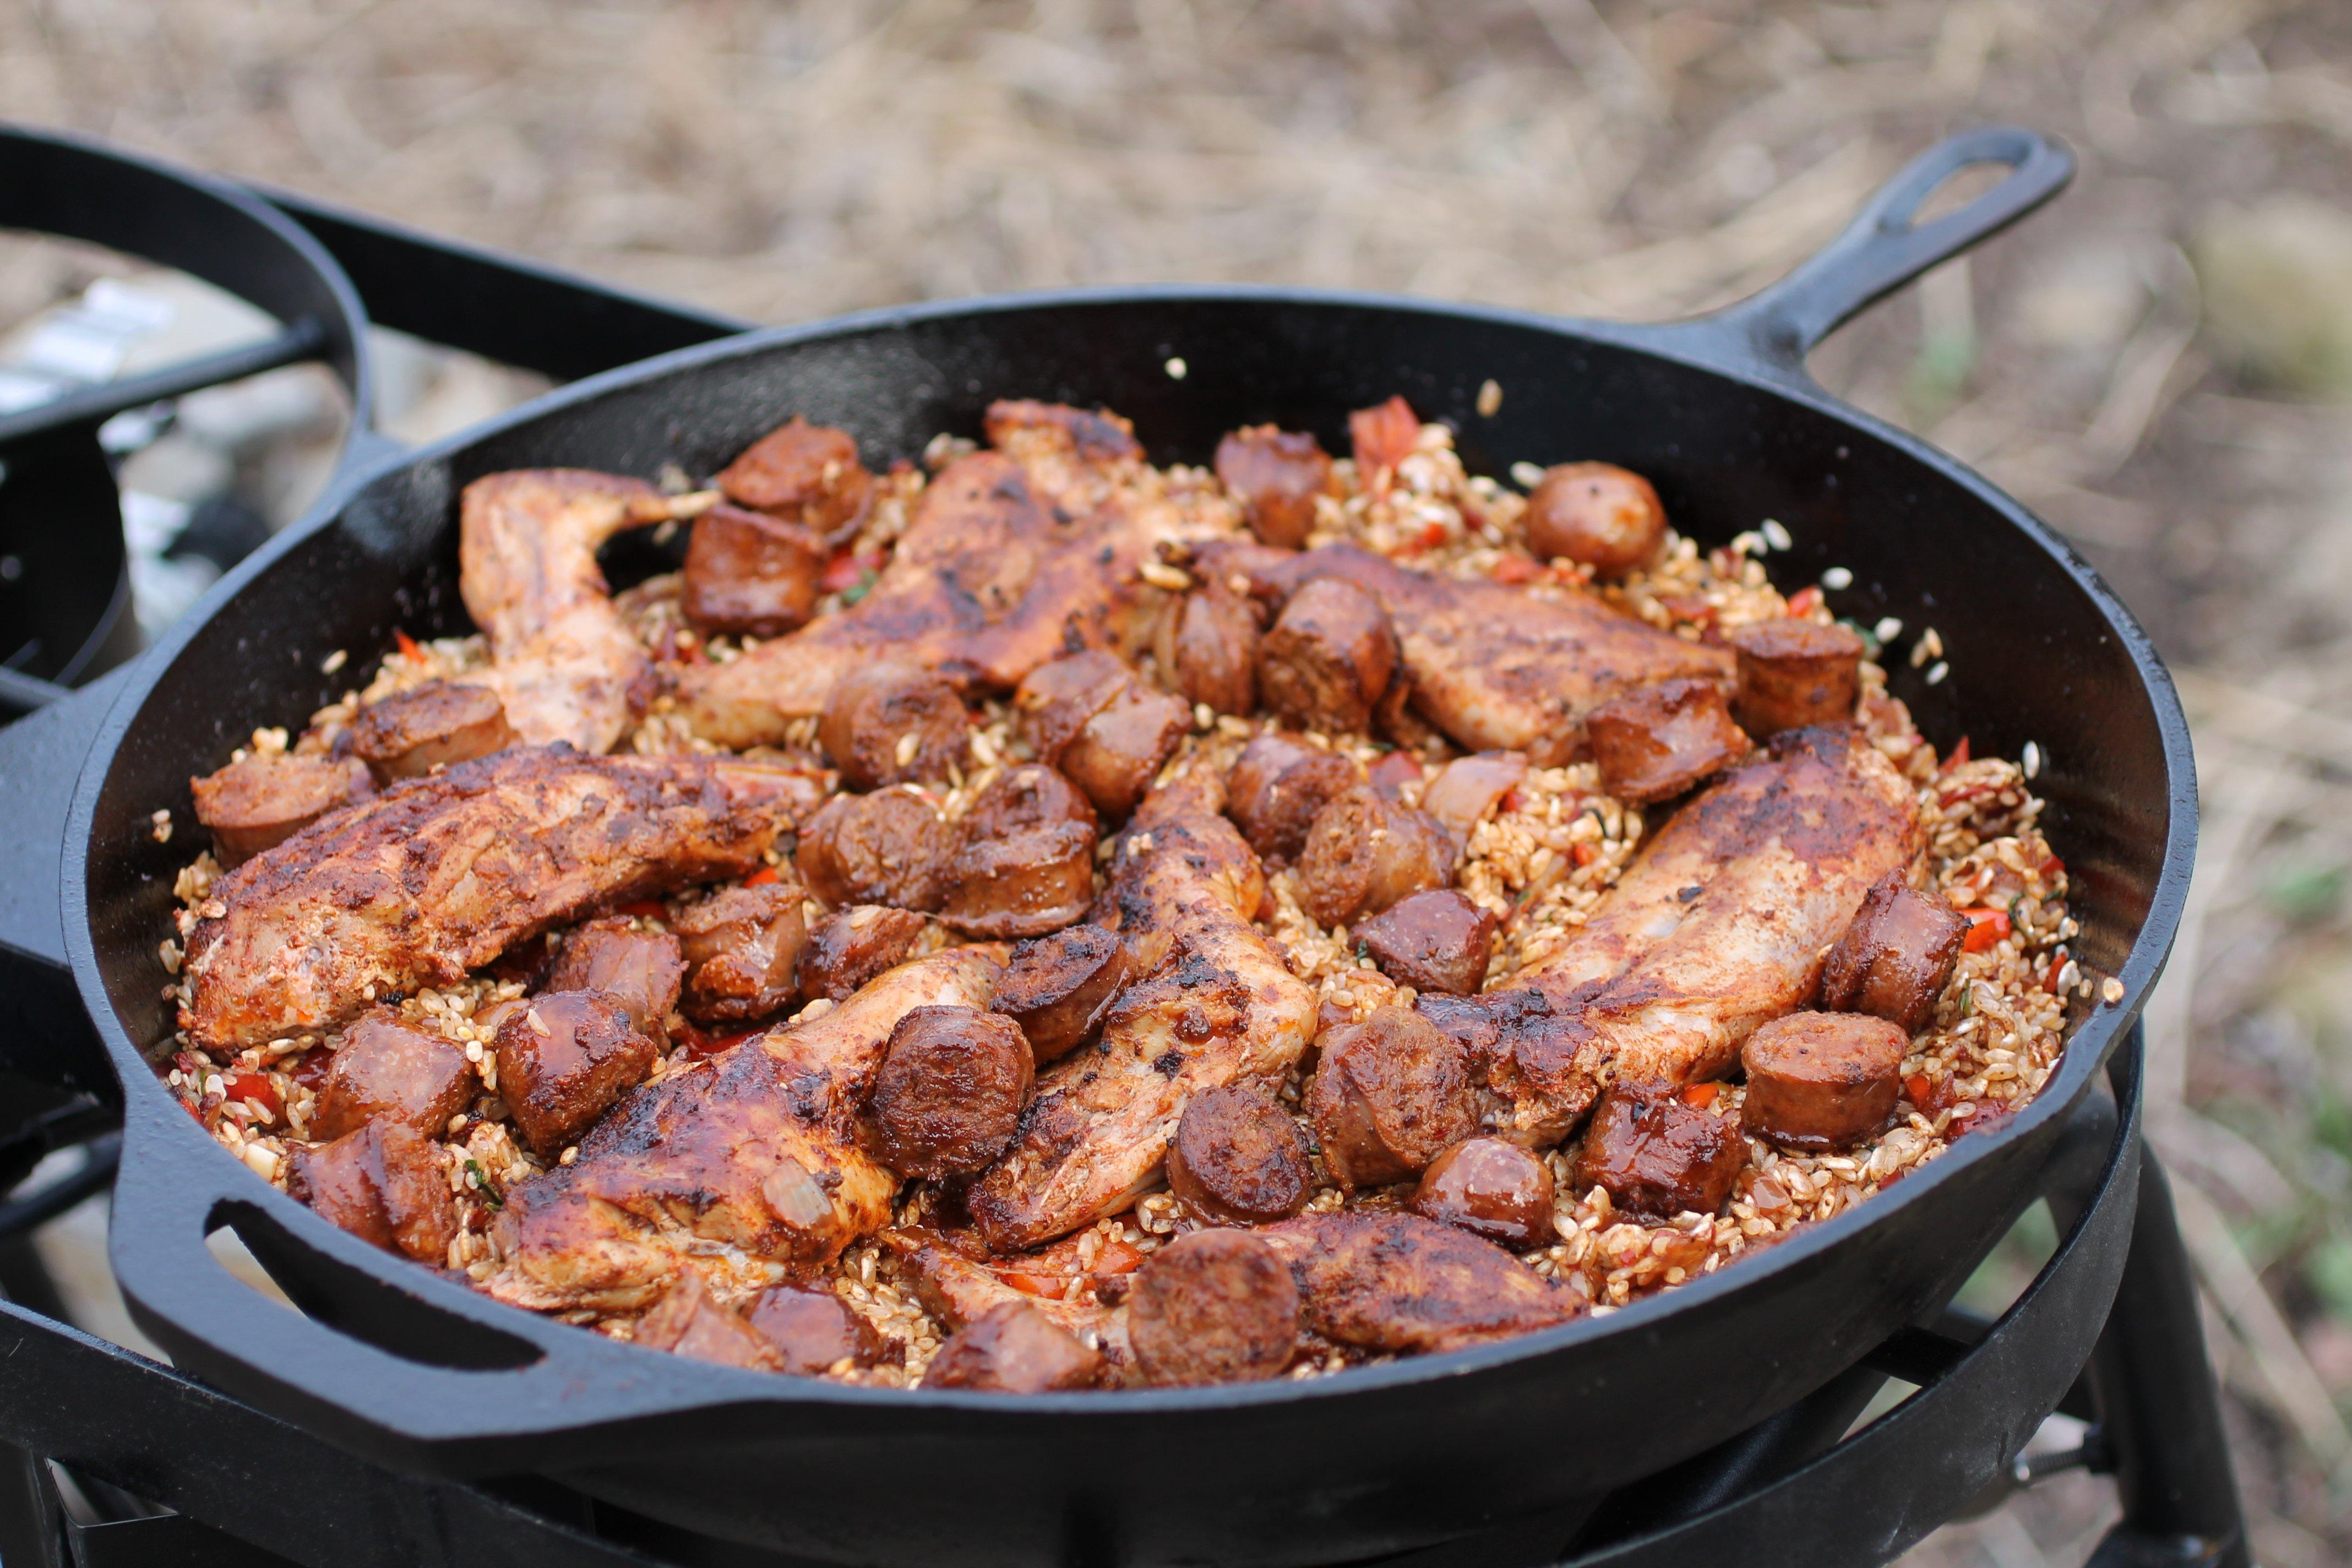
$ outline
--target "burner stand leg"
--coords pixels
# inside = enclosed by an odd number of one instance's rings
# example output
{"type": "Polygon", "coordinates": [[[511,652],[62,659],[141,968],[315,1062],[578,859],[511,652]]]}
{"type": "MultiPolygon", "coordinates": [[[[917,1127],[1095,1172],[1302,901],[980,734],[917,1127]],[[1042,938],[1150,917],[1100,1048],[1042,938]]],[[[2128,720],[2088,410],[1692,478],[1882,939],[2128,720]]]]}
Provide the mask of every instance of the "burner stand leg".
{"type": "Polygon", "coordinates": [[[2104,1538],[2089,1568],[2250,1568],[2244,1524],[2221,1419],[2217,1383],[2206,1352],[2194,1284],[2166,1178],[2151,1153],[2143,1158],[2130,1252],[2116,1300],[2089,1367],[2102,1431],[2114,1460],[2124,1519],[2104,1538]]]}

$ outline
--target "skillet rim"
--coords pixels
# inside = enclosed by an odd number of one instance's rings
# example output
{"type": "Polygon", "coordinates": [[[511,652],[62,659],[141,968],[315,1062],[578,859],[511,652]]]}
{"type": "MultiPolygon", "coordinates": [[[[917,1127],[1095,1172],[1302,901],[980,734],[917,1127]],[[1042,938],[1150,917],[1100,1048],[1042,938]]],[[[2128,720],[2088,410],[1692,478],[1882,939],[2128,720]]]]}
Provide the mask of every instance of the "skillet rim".
{"type": "MultiPolygon", "coordinates": [[[[1727,339],[1721,314],[1662,323],[1612,322],[1395,294],[1243,284],[1157,284],[1028,290],[883,308],[741,333],[663,353],[573,382],[441,439],[337,476],[310,512],[225,576],[140,662],[100,724],[78,781],[64,847],[60,893],[69,960],[84,1003],[121,1079],[139,1063],[141,1128],[164,1109],[159,1082],[107,996],[95,948],[88,886],[96,809],[138,710],[194,640],[255,581],[313,535],[338,523],[378,482],[456,456],[488,438],[616,392],[727,361],[807,343],[1014,311],[1153,305],[1243,305],[1307,310],[1381,311],[1469,321],[1605,345],[1674,363],[1798,405],[1882,443],[1960,489],[2023,533],[2089,598],[2134,664],[2155,719],[2167,778],[2165,848],[2147,910],[2118,971],[2124,999],[2095,1005],[2066,1037],[2058,1070],[2024,1110],[1990,1136],[1960,1141],[1897,1185],[1750,1258],[1605,1313],[1461,1350],[1414,1356],[1308,1380],[1021,1395],[845,1385],[663,1356],[666,1384],[708,1394],[659,1397],[627,1414],[583,1415],[588,1425],[629,1424],[700,1410],[772,1405],[961,1412],[1045,1419],[1088,1413],[1134,1416],[1370,1395],[1416,1384],[1493,1371],[1517,1362],[1643,1331],[1796,1268],[1900,1213],[1963,1169],[2069,1113],[2143,1008],[2176,940],[2197,844],[2196,781],[2188,724],[2173,680],[2143,627],[2081,553],[2039,517],[1957,458],[1828,394],[1801,368],[1727,339]]],[[[526,1341],[541,1354],[517,1369],[481,1369],[483,1384],[531,1372],[551,1355],[538,1337],[573,1327],[502,1302],[357,1240],[268,1184],[243,1198],[306,1246],[429,1305],[526,1341]]],[[[167,1118],[249,1181],[258,1178],[182,1114],[167,1118]]],[[[401,1436],[434,1447],[487,1436],[479,1425],[401,1436]]],[[[412,1365],[420,1364],[320,1322],[317,1325],[355,1349],[412,1365]]],[[[509,1431],[562,1431],[564,1425],[536,1423],[509,1431]]]]}

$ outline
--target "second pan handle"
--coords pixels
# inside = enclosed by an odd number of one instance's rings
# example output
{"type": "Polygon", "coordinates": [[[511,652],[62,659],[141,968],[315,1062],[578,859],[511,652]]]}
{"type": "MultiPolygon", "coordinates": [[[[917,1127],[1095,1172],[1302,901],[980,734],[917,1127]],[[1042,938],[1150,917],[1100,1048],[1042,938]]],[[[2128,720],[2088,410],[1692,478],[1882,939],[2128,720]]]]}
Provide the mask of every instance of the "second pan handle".
{"type": "Polygon", "coordinates": [[[1804,382],[1806,355],[1842,323],[1932,268],[1971,248],[2049,201],[2071,181],[2076,162],[2062,142],[2022,127],[1996,125],[1962,132],[1932,146],[1878,190],[1842,233],[1790,274],[1747,299],[1705,317],[1651,329],[1644,334],[1726,370],[1804,382]],[[1999,184],[1954,210],[1922,224],[1916,219],[1928,197],[1954,174],[1985,163],[2008,166],[2010,172],[1999,184]]]}

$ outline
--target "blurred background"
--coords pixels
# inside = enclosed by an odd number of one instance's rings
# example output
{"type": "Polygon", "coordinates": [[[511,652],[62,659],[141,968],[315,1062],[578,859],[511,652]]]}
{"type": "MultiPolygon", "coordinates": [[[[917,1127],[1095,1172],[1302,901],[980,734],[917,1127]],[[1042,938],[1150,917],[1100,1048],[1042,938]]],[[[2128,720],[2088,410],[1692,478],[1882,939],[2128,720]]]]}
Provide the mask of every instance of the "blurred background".
{"type": "MultiPolygon", "coordinates": [[[[1988,120],[2019,121],[2070,140],[2083,174],[2057,205],[1846,330],[1815,358],[1827,385],[1973,462],[2076,541],[2137,610],[2174,665],[2197,726],[2205,838],[2187,925],[2149,1015],[2153,1137],[2174,1173],[2262,1561],[2277,1568],[2347,1561],[2352,1533],[2352,929],[2344,905],[2352,824],[2352,8],[2318,0],[1894,0],[1849,5],[1714,0],[1037,0],[1031,4],[748,4],[13,0],[0,5],[0,102],[13,119],[66,127],[770,321],[981,290],[1160,279],[1260,280],[1395,290],[1564,312],[1663,319],[1732,300],[1777,275],[1834,232],[1874,184],[1940,134],[1988,120]]],[[[142,623],[168,621],[245,545],[299,513],[323,479],[342,412],[324,373],[296,368],[188,398],[168,427],[117,430],[142,623]]],[[[222,296],[79,247],[0,237],[0,409],[61,374],[121,374],[247,331],[222,296]]],[[[2076,1474],[1925,1542],[1914,1563],[2079,1563],[2111,1514],[2107,1485],[2076,1474]]],[[[409,440],[457,428],[542,389],[530,376],[384,335],[384,426],[409,440]]],[[[104,1313],[95,1208],[47,1243],[104,1313]]],[[[2030,1275],[2037,1238],[2021,1234],[1988,1273],[1987,1290],[2030,1275]]]]}

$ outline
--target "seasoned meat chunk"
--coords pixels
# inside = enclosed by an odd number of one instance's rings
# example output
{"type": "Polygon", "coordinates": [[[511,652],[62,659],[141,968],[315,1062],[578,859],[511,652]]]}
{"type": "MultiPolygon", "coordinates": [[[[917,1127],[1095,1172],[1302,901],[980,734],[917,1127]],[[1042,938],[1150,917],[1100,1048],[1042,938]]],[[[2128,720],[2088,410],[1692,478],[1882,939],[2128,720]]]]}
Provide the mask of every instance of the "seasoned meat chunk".
{"type": "Polygon", "coordinates": [[[867,1319],[849,1308],[833,1290],[786,1284],[772,1287],[755,1299],[747,1314],[750,1325],[768,1341],[779,1355],[783,1372],[802,1375],[821,1374],[845,1363],[854,1368],[870,1367],[878,1361],[882,1349],[880,1338],[867,1319]]]}
{"type": "Polygon", "coordinates": [[[682,1271],[677,1283],[638,1321],[631,1342],[646,1348],[724,1364],[769,1371],[783,1370],[782,1359],[774,1346],[740,1316],[711,1298],[698,1271],[690,1268],[682,1271]]]}
{"type": "Polygon", "coordinates": [[[698,1023],[724,1023],[765,1017],[790,1005],[797,994],[797,964],[806,941],[803,889],[793,881],[770,882],[725,889],[684,905],[671,920],[688,969],[681,1006],[698,1023]]]}
{"type": "Polygon", "coordinates": [[[1085,725],[1134,681],[1133,672],[1114,655],[1095,648],[1042,663],[1020,682],[1013,701],[1024,734],[1039,762],[1054,767],[1085,725]]]}
{"type": "Polygon", "coordinates": [[[1141,458],[1144,454],[1129,420],[1107,409],[1087,410],[1070,405],[1027,399],[1009,399],[992,402],[983,417],[983,431],[992,445],[1009,450],[1021,449],[1024,434],[1039,431],[1054,437],[1051,446],[1069,452],[1085,463],[1105,465],[1141,458]]]}
{"type": "Polygon", "coordinates": [[[1445,1150],[1426,1168],[1410,1206],[1422,1216],[1455,1226],[1507,1247],[1523,1248],[1549,1244],[1555,1237],[1554,1183],[1546,1161],[1522,1147],[1496,1138],[1473,1138],[1445,1150]]]}
{"type": "Polygon", "coordinates": [[[611,994],[627,1009],[632,1026],[659,1046],[667,1040],[666,1019],[678,1003],[685,967],[679,938],[668,931],[641,929],[626,917],[608,917],[590,921],[568,934],[544,988],[550,992],[601,991],[611,994]]]}
{"type": "Polygon", "coordinates": [[[1016,1023],[1003,1015],[962,1006],[934,1005],[913,1008],[894,1027],[873,1085],[866,1110],[874,1131],[874,1152],[882,1163],[904,1176],[931,1178],[976,1172],[1003,1152],[1034,1087],[1032,1053],[1016,1023]]]}
{"type": "Polygon", "coordinates": [[[1860,910],[1827,958],[1822,980],[1822,1005],[1830,1010],[1867,1014],[1888,1020],[1910,1035],[1925,1027],[1956,965],[1967,934],[1968,922],[1943,900],[1911,888],[1903,871],[1891,872],[1870,889],[1860,910]]]}
{"type": "Polygon", "coordinates": [[[1541,1277],[1492,1242],[1412,1214],[1307,1213],[1256,1233],[1287,1260],[1300,1290],[1307,1327],[1339,1342],[1381,1352],[1417,1353],[1444,1352],[1498,1340],[1570,1321],[1583,1306],[1576,1296],[1541,1277]]]}
{"type": "Polygon", "coordinates": [[[1383,1184],[1419,1175],[1444,1148],[1474,1135],[1478,1126],[1467,1058],[1461,1045],[1416,1012],[1387,1005],[1361,1021],[1325,1031],[1319,1039],[1320,1056],[1304,1101],[1325,1160],[1335,1179],[1346,1189],[1383,1184]]]}
{"type": "Polygon", "coordinates": [[[1517,752],[1484,752],[1449,761],[1423,788],[1420,808],[1444,825],[1460,853],[1477,826],[1525,776],[1528,769],[1527,758],[1517,752]]]}
{"type": "Polygon", "coordinates": [[[493,1044],[499,1089],[527,1145],[542,1156],[552,1156],[579,1138],[621,1094],[643,1081],[654,1066],[656,1052],[653,1041],[633,1025],[629,1010],[616,994],[602,991],[558,991],[539,996],[499,1023],[493,1044]]]}
{"type": "Polygon", "coordinates": [[[934,1358],[923,1378],[924,1386],[1025,1394],[1099,1387],[1108,1370],[1101,1353],[1050,1321],[1037,1308],[1023,1301],[1005,1301],[989,1310],[951,1336],[934,1358]]]}
{"type": "Polygon", "coordinates": [[[1097,829],[1097,817],[1091,805],[1070,782],[1051,767],[1037,763],[1024,763],[1003,770],[971,801],[961,824],[966,844],[985,838],[1004,837],[1022,828],[1073,823],[1085,826],[1091,837],[1097,829]]]}
{"type": "Polygon", "coordinates": [[[943,922],[967,934],[990,939],[1033,937],[1057,930],[1084,917],[1094,898],[1094,828],[1073,821],[1018,828],[1002,837],[970,837],[949,868],[947,897],[940,913],[943,922]]]}
{"type": "Polygon", "coordinates": [[[1787,616],[1738,627],[1725,635],[1738,660],[1735,717],[1747,732],[1759,741],[1789,730],[1847,723],[1853,718],[1859,697],[1859,667],[1866,647],[1860,637],[1848,628],[1787,616]]]}
{"type": "Polygon", "coordinates": [[[1094,924],[1080,924],[1017,946],[1013,951],[993,1001],[994,1009],[1014,1019],[1027,1039],[1035,1063],[1042,1066],[1069,1053],[1089,1038],[1126,981],[1129,966],[1126,947],[1114,933],[1094,924]]]}
{"type": "Polygon", "coordinates": [[[404,1125],[432,1138],[471,1100],[478,1080],[462,1048],[440,1037],[402,1025],[396,1009],[381,1006],[349,1025],[320,1088],[310,1128],[314,1138],[335,1141],[373,1121],[404,1125]]]}
{"type": "Polygon", "coordinates": [[[1737,762],[1751,750],[1748,738],[1733,721],[1723,689],[1712,682],[1679,678],[1640,689],[1595,708],[1586,718],[1588,738],[1604,791],[1619,799],[1642,804],[1671,798],[1737,762]]]}
{"type": "Polygon", "coordinates": [[[878,903],[926,913],[938,910],[943,899],[953,843],[950,831],[926,799],[907,788],[891,788],[864,795],[840,795],[828,801],[801,832],[794,862],[804,885],[821,901],[833,909],[856,903],[878,903]]]}
{"type": "Polygon", "coordinates": [[[1188,703],[1204,704],[1218,713],[1247,715],[1257,707],[1255,664],[1262,634],[1255,612],[1245,599],[1213,583],[1191,593],[1162,623],[1156,653],[1161,675],[1188,703]]]}
{"type": "Polygon", "coordinates": [[[338,1226],[380,1247],[436,1267],[443,1264],[457,1228],[436,1147],[412,1127],[388,1120],[370,1122],[331,1142],[295,1149],[289,1163],[288,1192],[338,1226]]]}
{"type": "Polygon", "coordinates": [[[1353,760],[1281,734],[1265,734],[1249,741],[1231,768],[1227,782],[1227,812],[1260,857],[1279,863],[1294,859],[1303,848],[1315,818],[1335,798],[1365,781],[1363,771],[1353,760]]]}
{"type": "Polygon", "coordinates": [[[1353,453],[1361,479],[1369,485],[1376,482],[1379,470],[1392,469],[1417,448],[1421,425],[1411,406],[1402,395],[1393,395],[1381,404],[1349,413],[1349,427],[1353,453]]]}
{"type": "Polygon", "coordinates": [[[845,430],[810,424],[798,416],[751,445],[718,476],[718,487],[736,504],[803,523],[832,545],[852,534],[871,506],[873,478],[860,463],[855,440],[845,430]]]}
{"type": "Polygon", "coordinates": [[[1172,756],[1192,724],[1192,711],[1183,700],[1130,679],[1127,687],[1087,722],[1059,757],[1059,767],[1108,820],[1124,821],[1140,801],[1162,765],[1172,756]]]}
{"type": "Polygon", "coordinates": [[[1421,991],[1468,996],[1482,986],[1498,923],[1495,914],[1452,889],[1434,889],[1412,894],[1354,928],[1354,935],[1384,973],[1396,982],[1421,991]]]}
{"type": "Polygon", "coordinates": [[[1151,1255],[1139,1273],[1128,1302],[1128,1333],[1139,1366],[1150,1383],[1165,1384],[1199,1384],[1264,1380],[1276,1375],[1288,1364],[1297,1348],[1301,1302],[1290,1268],[1271,1245],[1244,1231],[1211,1230],[1182,1236],[1151,1255]]]}
{"type": "Polygon", "coordinates": [[[497,693],[480,685],[435,681],[366,705],[352,726],[352,749],[381,784],[429,773],[436,768],[492,754],[515,742],[515,738],[497,693]]]}
{"type": "Polygon", "coordinates": [[[1380,601],[1365,589],[1338,578],[1318,578],[1294,593],[1259,646],[1257,678],[1265,705],[1289,724],[1329,735],[1369,733],[1374,710],[1387,691],[1399,665],[1399,642],[1380,601]]]}
{"type": "Polygon", "coordinates": [[[1250,529],[1265,544],[1294,549],[1303,546],[1316,521],[1315,497],[1334,492],[1331,461],[1310,433],[1284,431],[1272,425],[1242,427],[1223,437],[1214,457],[1216,477],[1243,505],[1250,529]]]}
{"type": "Polygon", "coordinates": [[[1309,1195],[1311,1172],[1307,1144],[1294,1119],[1260,1087],[1234,1082],[1204,1090],[1187,1103],[1167,1158],[1166,1173],[1170,1188],[1195,1215],[1212,1224],[1246,1226],[1271,1222],[1298,1212],[1309,1195]]]}
{"type": "Polygon", "coordinates": [[[683,571],[682,608],[688,621],[703,632],[769,638],[804,626],[813,613],[829,551],[824,539],[811,528],[761,512],[722,503],[705,510],[694,522],[683,571]]]}
{"type": "Polygon", "coordinates": [[[1644,478],[1622,468],[1602,462],[1580,462],[1552,466],[1530,495],[1523,520],[1530,552],[1543,560],[1564,558],[1592,567],[1600,576],[1617,576],[1648,563],[1656,554],[1667,530],[1664,509],[1654,488],[1644,478]]]}
{"type": "Polygon", "coordinates": [[[1843,1150],[1873,1137],[1886,1126],[1901,1092],[1901,1068],[1910,1039],[1902,1026],[1862,1014],[1801,1012],[1765,1025],[1748,1038],[1740,1057],[1748,1080],[1741,1118],[1745,1131],[1787,1148],[1810,1151],[1843,1150]]]}
{"type": "Polygon", "coordinates": [[[826,702],[819,728],[819,740],[849,789],[869,792],[894,784],[944,782],[950,767],[962,764],[969,741],[971,720],[954,687],[941,676],[909,663],[879,662],[850,674],[836,686],[826,702]]]}
{"type": "Polygon", "coordinates": [[[1368,786],[1359,785],[1336,799],[1317,816],[1297,863],[1307,910],[1326,926],[1351,924],[1363,915],[1379,913],[1413,893],[1448,885],[1456,857],[1451,837],[1434,817],[1385,799],[1368,786]]]}
{"type": "Polygon", "coordinates": [[[921,915],[904,910],[869,903],[839,910],[817,927],[802,951],[797,971],[800,989],[804,999],[839,1001],[856,993],[872,979],[904,961],[927,923],[921,915]]]}
{"type": "Polygon", "coordinates": [[[215,854],[225,868],[235,868],[285,841],[326,815],[363,796],[353,773],[365,780],[365,771],[352,763],[329,758],[283,753],[252,754],[210,775],[190,780],[196,817],[212,833],[215,854]]]}
{"type": "Polygon", "coordinates": [[[1578,1194],[1598,1186],[1606,1191],[1618,1209],[1636,1218],[1664,1222],[1683,1212],[1718,1213],[1747,1156],[1746,1143],[1731,1120],[1687,1104],[1676,1096],[1613,1089],[1601,1095],[1570,1168],[1578,1194]]]}

